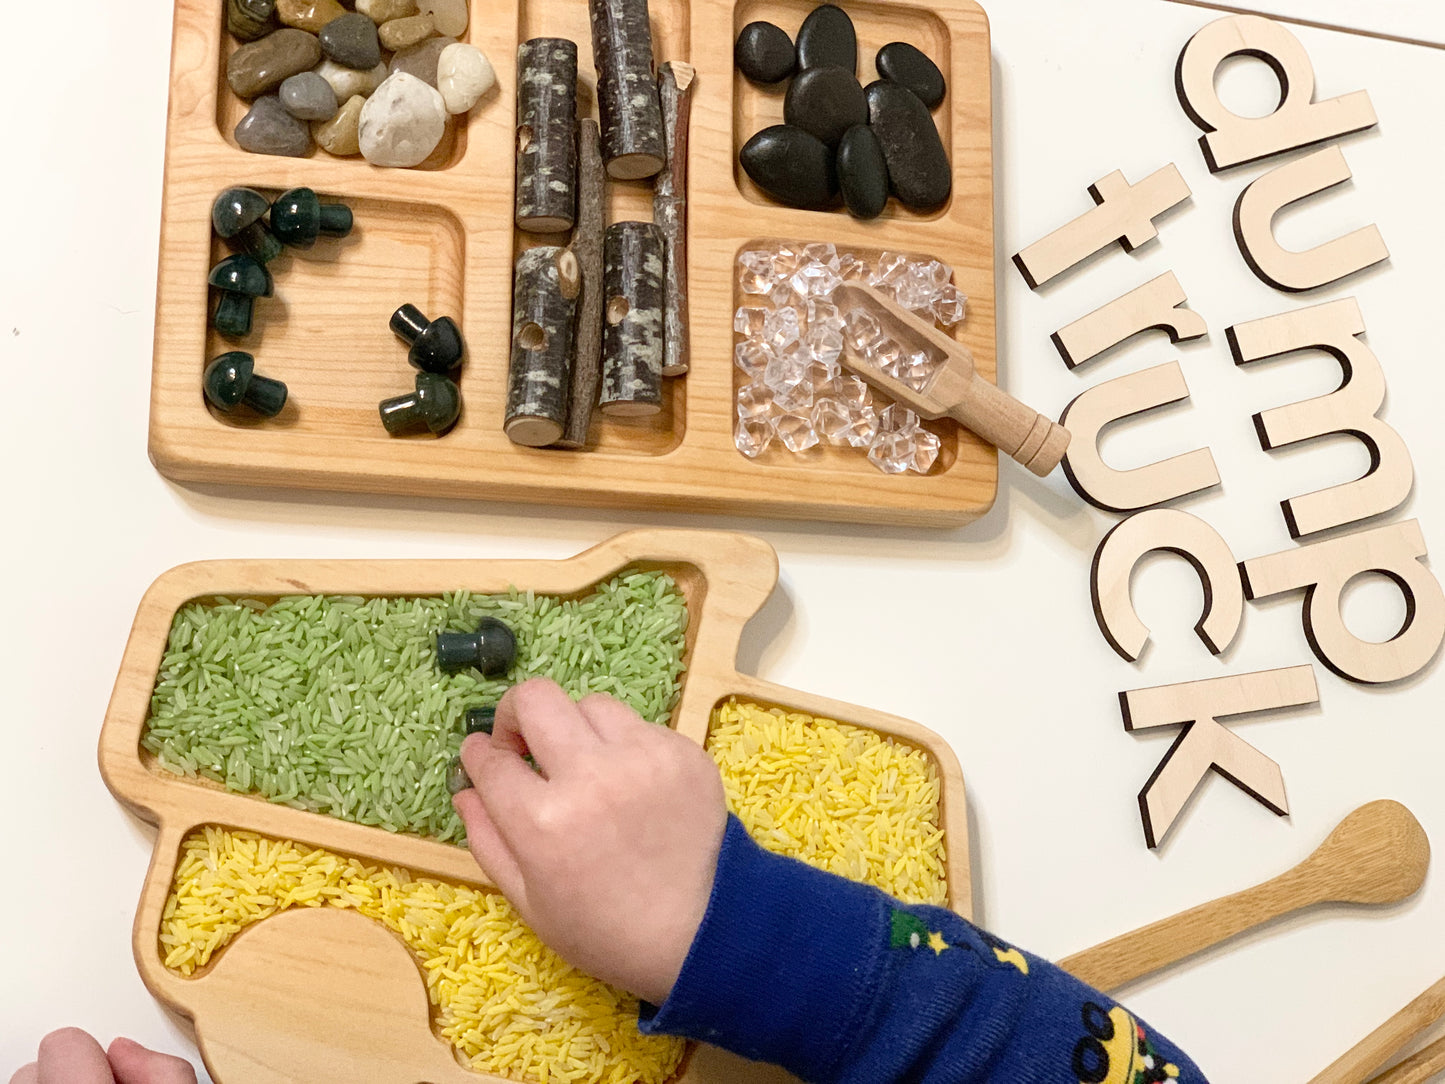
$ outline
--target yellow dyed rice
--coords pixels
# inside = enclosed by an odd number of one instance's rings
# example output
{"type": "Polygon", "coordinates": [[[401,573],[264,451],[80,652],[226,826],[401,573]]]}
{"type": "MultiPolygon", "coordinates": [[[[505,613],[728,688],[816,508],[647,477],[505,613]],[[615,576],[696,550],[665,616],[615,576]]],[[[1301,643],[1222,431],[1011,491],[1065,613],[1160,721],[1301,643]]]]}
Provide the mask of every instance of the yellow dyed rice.
{"type": "Polygon", "coordinates": [[[413,876],[403,870],[380,868],[313,847],[210,826],[187,837],[158,938],[167,967],[190,976],[247,925],[294,906],[350,908],[379,921],[401,936],[421,964],[441,1034],[469,1059],[472,1068],[545,1084],[660,1084],[673,1074],[685,1050],[681,1039],[642,1036],[636,1029],[637,1000],[571,968],[541,943],[500,894],[413,876]]]}
{"type": "Polygon", "coordinates": [[[946,905],[947,889],[939,778],[931,758],[923,751],[855,726],[733,699],[715,710],[707,746],[721,769],[729,807],[763,847],[838,874],[873,885],[907,902],[946,905]]]}

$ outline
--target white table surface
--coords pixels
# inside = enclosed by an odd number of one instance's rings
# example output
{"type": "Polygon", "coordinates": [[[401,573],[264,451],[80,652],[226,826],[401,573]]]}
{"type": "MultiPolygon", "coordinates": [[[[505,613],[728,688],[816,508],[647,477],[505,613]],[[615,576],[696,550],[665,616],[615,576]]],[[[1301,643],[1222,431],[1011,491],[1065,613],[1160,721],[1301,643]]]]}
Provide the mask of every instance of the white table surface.
{"type": "MultiPolygon", "coordinates": [[[[564,557],[629,526],[654,523],[741,528],[766,537],[781,554],[782,586],[750,630],[741,664],[772,680],[915,718],[948,737],[966,771],[978,913],[997,933],[1053,958],[1275,874],[1305,856],[1350,809],[1377,796],[1399,798],[1445,841],[1439,666],[1393,689],[1350,686],[1319,665],[1320,709],[1237,724],[1237,731],[1283,767],[1292,813],[1279,819],[1220,778],[1210,778],[1161,850],[1144,848],[1135,797],[1173,737],[1128,735],[1118,717],[1117,690],[1311,661],[1294,602],[1250,605],[1238,645],[1217,661],[1192,636],[1200,589],[1182,561],[1153,560],[1134,579],[1139,610],[1156,639],[1142,666],[1124,664],[1103,642],[1088,606],[1089,558],[1114,517],[1084,507],[1058,473],[1042,482],[1006,462],[996,509],[959,531],[894,530],[423,501],[180,488],[158,477],[144,454],[170,31],[167,5],[80,2],[60,17],[44,4],[7,11],[9,51],[0,73],[0,361],[11,401],[0,426],[9,617],[0,627],[7,771],[0,795],[7,886],[0,896],[0,1078],[30,1058],[42,1033],[67,1022],[193,1056],[195,1051],[142,987],[130,958],[129,927],[153,839],[105,791],[95,766],[96,737],[137,600],[156,575],[181,561],[231,557],[564,557]],[[883,623],[895,637],[890,651],[864,653],[883,623]]],[[[1240,559],[1290,547],[1277,500],[1341,481],[1366,463],[1354,441],[1269,456],[1256,445],[1252,412],[1331,389],[1339,369],[1316,355],[1236,371],[1223,342],[1227,324],[1333,298],[1357,296],[1390,388],[1384,415],[1413,450],[1416,492],[1394,518],[1419,517],[1438,570],[1445,547],[1445,428],[1438,424],[1442,236],[1440,127],[1445,59],[1438,50],[1302,29],[1324,95],[1368,88],[1382,123],[1343,144],[1355,181],[1284,218],[1281,239],[1299,248],[1373,220],[1393,253],[1389,264],[1302,300],[1275,292],[1250,276],[1229,233],[1232,201],[1255,169],[1211,178],[1171,87],[1177,49],[1213,13],[1154,0],[995,2],[992,12],[1002,373],[1009,389],[1054,416],[1087,385],[1178,356],[1195,398],[1107,441],[1114,462],[1130,466],[1208,442],[1223,474],[1223,489],[1185,504],[1220,530],[1240,559]],[[1028,291],[1006,257],[1089,206],[1085,186],[1117,167],[1133,180],[1173,160],[1194,190],[1193,204],[1162,221],[1161,241],[1132,256],[1115,250],[1037,294],[1028,291]],[[1073,375],[1048,343],[1049,332],[1163,270],[1174,269],[1211,329],[1208,339],[1174,348],[1157,334],[1073,375]]],[[[1413,901],[1388,910],[1333,910],[1289,921],[1128,990],[1125,1001],[1191,1052],[1215,1081],[1305,1080],[1445,971],[1445,887],[1436,875],[1413,901]]],[[[1354,592],[1348,612],[1359,631],[1388,636],[1403,609],[1393,592],[1372,586],[1354,592]]],[[[1268,81],[1246,67],[1225,79],[1228,91],[1267,109],[1268,81]]]]}

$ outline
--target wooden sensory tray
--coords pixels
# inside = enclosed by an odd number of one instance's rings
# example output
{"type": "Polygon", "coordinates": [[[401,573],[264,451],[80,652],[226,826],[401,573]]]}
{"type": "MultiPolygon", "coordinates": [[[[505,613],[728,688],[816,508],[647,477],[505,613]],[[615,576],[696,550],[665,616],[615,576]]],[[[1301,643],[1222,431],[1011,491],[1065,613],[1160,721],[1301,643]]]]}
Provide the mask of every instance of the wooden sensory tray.
{"type": "MultiPolygon", "coordinates": [[[[460,1067],[445,1040],[426,1042],[428,1004],[419,971],[399,939],[353,914],[325,909],[304,920],[286,912],[251,926],[194,977],[184,978],[165,968],[157,939],[184,838],[195,828],[214,824],[292,840],[452,882],[492,888],[464,847],[304,812],[166,772],[139,745],[174,613],[190,601],[218,596],[268,599],[290,594],[433,595],[464,588],[477,593],[505,592],[510,586],[563,597],[580,597],[622,570],[667,570],[680,585],[689,609],[682,691],[670,725],[700,743],[705,741],[714,707],[731,696],[860,725],[928,752],[939,771],[949,906],[967,918],[971,913],[971,883],[965,795],[960,767],[947,742],[915,722],[776,685],[736,671],[737,650],[744,627],[777,585],[777,557],[767,542],[737,533],[643,529],[625,533],[567,560],[424,560],[412,561],[234,560],[186,564],[161,575],[141,601],[100,737],[99,756],[103,780],[120,801],[159,830],[133,928],[133,953],[143,981],[159,1000],[192,1022],[205,1062],[218,1084],[266,1084],[288,1080],[366,1080],[379,1084],[414,1084],[422,1080],[504,1084],[504,1078],[460,1067]],[[302,955],[300,945],[325,946],[302,955]]],[[[740,1084],[793,1079],[775,1069],[756,1066],[711,1048],[695,1047],[672,1079],[677,1084],[740,1084]]]]}
{"type": "MultiPolygon", "coordinates": [[[[596,116],[587,5],[581,0],[473,0],[467,39],[484,50],[496,65],[500,87],[453,125],[437,152],[417,170],[383,169],[316,151],[306,160],[251,154],[237,148],[230,133],[246,108],[224,82],[224,60],[235,44],[224,31],[222,0],[176,0],[149,439],[150,456],[163,475],[181,481],[710,512],[849,521],[943,525],[964,522],[988,511],[997,488],[996,452],[971,433],[946,424],[940,458],[927,475],[884,476],[856,449],[818,448],[798,457],[778,445],[751,462],[735,449],[732,432],[737,371],[732,363],[737,253],[768,240],[821,241],[862,253],[894,250],[934,256],[951,264],[969,307],[960,335],[985,379],[995,380],[995,321],[989,28],[985,13],[973,0],[842,0],[858,28],[861,79],[868,81],[876,48],[895,38],[912,42],[934,58],[948,78],[949,94],[934,115],[953,165],[953,194],[943,210],[920,216],[891,201],[880,219],[862,223],[842,211],[801,212],[766,201],[736,165],[736,152],[755,131],[782,120],[782,90],[756,88],[732,71],[733,36],[747,22],[764,17],[794,33],[816,0],[651,0],[655,60],[686,60],[698,69],[691,126],[689,258],[692,372],[666,382],[662,414],[644,419],[595,418],[587,451],[518,448],[503,433],[514,255],[532,244],[557,241],[512,229],[515,60],[517,42],[536,36],[564,36],[579,42],[579,114],[596,116]],[[252,335],[232,343],[208,328],[207,270],[228,251],[210,232],[209,209],[220,190],[246,184],[271,195],[302,184],[354,208],[355,233],[275,260],[276,298],[259,300],[252,335]],[[468,343],[461,421],[444,437],[388,438],[377,417],[378,401],[410,390],[414,373],[386,321],[403,302],[459,319],[468,343]],[[241,419],[212,412],[200,393],[205,361],[234,347],[256,354],[258,372],[287,382],[292,400],[276,419],[241,419]]],[[[610,183],[609,221],[652,218],[650,182],[610,183]]]]}

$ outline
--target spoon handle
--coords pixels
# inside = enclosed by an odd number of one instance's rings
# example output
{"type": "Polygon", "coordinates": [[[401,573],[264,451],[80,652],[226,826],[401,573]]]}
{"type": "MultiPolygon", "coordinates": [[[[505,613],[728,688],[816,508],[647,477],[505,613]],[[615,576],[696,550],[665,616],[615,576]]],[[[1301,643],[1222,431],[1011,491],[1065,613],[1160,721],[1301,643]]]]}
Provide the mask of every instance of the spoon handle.
{"type": "Polygon", "coordinates": [[[1101,990],[1110,991],[1281,916],[1319,902],[1317,895],[1297,890],[1293,871],[1239,892],[1213,900],[1119,936],[1059,961],[1059,965],[1081,980],[1101,990]]]}
{"type": "MultiPolygon", "coordinates": [[[[1445,1014],[1445,978],[1441,978],[1401,1009],[1311,1080],[1308,1084],[1363,1084],[1369,1075],[1411,1038],[1445,1014]]],[[[1401,1072],[1397,1077],[1387,1073],[1380,1079],[1395,1082],[1426,1080],[1429,1076],[1415,1076],[1410,1070],[1420,1068],[1422,1063],[1417,1061],[1414,1067],[1407,1068],[1405,1062],[1391,1073],[1401,1072]]],[[[1421,1056],[1438,1058],[1442,1051],[1435,1045],[1420,1052],[1421,1056]]]]}

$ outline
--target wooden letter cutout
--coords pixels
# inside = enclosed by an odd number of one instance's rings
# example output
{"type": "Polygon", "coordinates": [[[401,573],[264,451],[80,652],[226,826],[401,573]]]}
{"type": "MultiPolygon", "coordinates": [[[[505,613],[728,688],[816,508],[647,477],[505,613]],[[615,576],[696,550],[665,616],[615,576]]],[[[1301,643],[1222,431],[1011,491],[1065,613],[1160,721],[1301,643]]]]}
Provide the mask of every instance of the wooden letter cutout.
{"type": "Polygon", "coordinates": [[[1417,673],[1433,660],[1445,635],[1445,594],[1433,573],[1420,560],[1427,552],[1417,519],[1348,534],[1240,563],[1246,597],[1253,600],[1303,588],[1302,620],[1306,638],[1318,659],[1337,675],[1357,683],[1372,684],[1401,680],[1417,673]],[[1350,580],[1373,571],[1393,580],[1405,599],[1406,615],[1402,627],[1391,639],[1379,643],[1360,640],[1347,629],[1341,613],[1341,594],[1350,580]]]}
{"type": "Polygon", "coordinates": [[[1018,253],[1012,259],[1031,289],[1035,289],[1115,241],[1128,253],[1158,236],[1152,220],[1190,197],[1190,190],[1173,163],[1160,168],[1133,186],[1128,183],[1117,169],[1088,188],[1096,206],[1018,253]]]}
{"type": "Polygon", "coordinates": [[[1183,307],[1188,299],[1174,272],[1166,273],[1127,293],[1052,334],[1051,338],[1067,366],[1074,369],[1139,333],[1149,330],[1166,331],[1172,343],[1200,338],[1208,332],[1205,322],[1197,313],[1183,307]]]}
{"type": "Polygon", "coordinates": [[[1278,815],[1289,812],[1279,765],[1219,723],[1222,718],[1313,704],[1319,699],[1312,667],[1305,665],[1122,692],[1119,696],[1125,730],[1134,731],[1184,723],[1184,728],[1142,789],[1138,798],[1147,846],[1157,848],[1208,771],[1214,770],[1278,815]]]}
{"type": "Polygon", "coordinates": [[[1368,94],[1363,90],[1318,102],[1313,101],[1315,82],[1310,58],[1298,39],[1280,23],[1255,15],[1234,15],[1211,22],[1194,35],[1182,50],[1176,68],[1176,90],[1183,110],[1204,133],[1199,142],[1209,170],[1215,172],[1372,127],[1378,122],[1368,94]],[[1240,54],[1265,62],[1275,73],[1281,84],[1281,100],[1275,111],[1263,117],[1241,117],[1225,107],[1215,91],[1215,74],[1225,59],[1240,54]]]}
{"type": "Polygon", "coordinates": [[[1334,357],[1344,370],[1339,388],[1328,395],[1261,412],[1253,417],[1261,445],[1266,451],[1338,432],[1356,437],[1370,453],[1370,468],[1357,480],[1281,501],[1281,508],[1291,536],[1297,538],[1388,512],[1403,503],[1413,487],[1413,465],[1408,449],[1394,429],[1374,415],[1384,403],[1385,379],[1377,357],[1358,337],[1366,331],[1356,300],[1348,298],[1241,324],[1226,329],[1226,336],[1237,366],[1302,350],[1319,350],[1334,357]]]}
{"type": "Polygon", "coordinates": [[[1376,226],[1371,224],[1302,252],[1287,251],[1276,242],[1273,232],[1273,218],[1285,206],[1348,180],[1352,176],[1339,147],[1331,146],[1277,167],[1250,183],[1241,193],[1234,209],[1234,230],[1241,253],[1251,270],[1263,281],[1283,291],[1300,292],[1327,285],[1387,259],[1390,255],[1376,226]]]}
{"type": "Polygon", "coordinates": [[[1241,625],[1245,598],[1236,569],[1236,561],[1226,542],[1208,523],[1186,512],[1169,509],[1149,509],[1123,520],[1104,536],[1094,555],[1090,581],[1093,609],[1101,631],[1110,646],[1127,661],[1137,661],[1149,639],[1149,629],[1140,621],[1129,594],[1132,571],[1145,554],[1154,551],[1168,551],[1185,559],[1199,575],[1204,593],[1203,609],[1194,630],[1212,654],[1218,655],[1233,642],[1241,625]]]}
{"type": "Polygon", "coordinates": [[[1116,470],[1104,463],[1098,452],[1099,433],[1108,425],[1129,416],[1188,399],[1190,393],[1177,360],[1098,384],[1079,395],[1066,407],[1059,421],[1074,435],[1062,463],[1069,482],[1084,500],[1108,512],[1131,512],[1219,485],[1220,477],[1209,448],[1198,449],[1131,470],[1116,470]]]}

